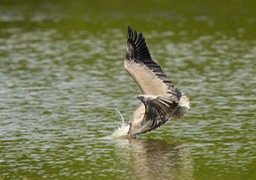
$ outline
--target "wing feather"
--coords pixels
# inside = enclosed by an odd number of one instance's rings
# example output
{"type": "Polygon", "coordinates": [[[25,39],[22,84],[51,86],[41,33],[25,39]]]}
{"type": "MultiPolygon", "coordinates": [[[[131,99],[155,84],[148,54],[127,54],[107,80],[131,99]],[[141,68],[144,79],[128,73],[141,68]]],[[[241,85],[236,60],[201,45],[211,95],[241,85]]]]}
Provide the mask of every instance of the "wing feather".
{"type": "Polygon", "coordinates": [[[154,61],[152,59],[146,44],[145,39],[141,33],[139,33],[135,30],[133,31],[128,25],[127,52],[125,58],[125,68],[134,79],[137,83],[141,89],[143,93],[148,94],[153,94],[155,95],[160,94],[167,93],[168,89],[174,92],[178,90],[174,88],[174,87],[171,81],[167,77],[159,65],[154,61]]]}
{"type": "Polygon", "coordinates": [[[178,104],[178,102],[174,99],[168,97],[158,96],[146,96],[142,95],[138,97],[144,104],[145,106],[145,113],[142,123],[148,123],[148,121],[151,121],[151,127],[148,128],[153,129],[154,129],[160,126],[166,122],[172,115],[175,111],[178,104]]]}

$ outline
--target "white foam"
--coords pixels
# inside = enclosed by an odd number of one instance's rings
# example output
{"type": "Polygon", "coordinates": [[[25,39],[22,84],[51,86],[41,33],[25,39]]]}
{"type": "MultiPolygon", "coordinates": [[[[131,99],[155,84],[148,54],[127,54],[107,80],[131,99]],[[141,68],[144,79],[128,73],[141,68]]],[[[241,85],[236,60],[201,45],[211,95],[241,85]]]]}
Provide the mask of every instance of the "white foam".
{"type": "Polygon", "coordinates": [[[115,109],[118,114],[121,118],[121,126],[117,128],[113,134],[111,136],[114,138],[119,138],[125,136],[127,136],[130,126],[131,125],[126,125],[126,124],[122,115],[118,109],[115,109]]]}
{"type": "Polygon", "coordinates": [[[128,138],[128,132],[130,127],[131,126],[126,124],[122,115],[117,109],[115,109],[118,114],[121,118],[121,122],[120,127],[116,127],[118,128],[114,131],[114,133],[109,136],[108,136],[104,138],[111,139],[121,139],[126,138],[124,139],[128,138]]]}
{"type": "Polygon", "coordinates": [[[130,125],[121,125],[121,127],[118,127],[115,131],[111,136],[111,137],[116,138],[124,138],[128,136],[128,132],[130,127],[130,125]]]}

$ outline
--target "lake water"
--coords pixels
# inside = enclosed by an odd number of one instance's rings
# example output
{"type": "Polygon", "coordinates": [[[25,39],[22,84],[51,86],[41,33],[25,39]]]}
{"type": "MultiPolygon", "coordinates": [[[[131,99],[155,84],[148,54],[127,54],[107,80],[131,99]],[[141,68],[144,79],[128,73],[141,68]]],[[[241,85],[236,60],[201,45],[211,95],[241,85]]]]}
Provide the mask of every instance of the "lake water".
{"type": "Polygon", "coordinates": [[[80,0],[76,1],[39,1],[25,0],[21,2],[2,0],[0,4],[0,179],[150,179],[176,179],[180,180],[193,179],[256,179],[256,69],[256,4],[254,0],[242,1],[165,1],[115,1],[107,2],[102,0],[92,3],[80,0]],[[158,129],[149,133],[140,135],[137,140],[111,140],[103,138],[114,132],[120,125],[121,119],[116,110],[120,111],[127,123],[139,100],[135,98],[141,91],[123,68],[123,60],[126,49],[127,24],[143,33],[152,56],[162,67],[174,84],[189,95],[192,107],[186,117],[180,120],[170,120],[158,129]]]}

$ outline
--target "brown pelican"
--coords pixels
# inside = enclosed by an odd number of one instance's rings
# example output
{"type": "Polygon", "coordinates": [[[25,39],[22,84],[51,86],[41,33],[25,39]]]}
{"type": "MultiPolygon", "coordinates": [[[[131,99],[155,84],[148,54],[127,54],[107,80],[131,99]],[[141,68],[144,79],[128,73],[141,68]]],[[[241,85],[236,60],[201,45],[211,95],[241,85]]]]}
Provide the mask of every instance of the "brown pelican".
{"type": "Polygon", "coordinates": [[[124,61],[124,66],[126,70],[132,77],[140,87],[142,94],[137,97],[141,102],[130,118],[129,125],[128,135],[134,137],[139,134],[147,132],[155,129],[165,123],[170,117],[176,118],[180,118],[184,116],[190,107],[190,105],[188,97],[178,89],[174,87],[171,80],[169,80],[159,65],[152,59],[143,36],[142,33],[137,33],[134,29],[134,31],[128,26],[127,50],[124,61]]]}

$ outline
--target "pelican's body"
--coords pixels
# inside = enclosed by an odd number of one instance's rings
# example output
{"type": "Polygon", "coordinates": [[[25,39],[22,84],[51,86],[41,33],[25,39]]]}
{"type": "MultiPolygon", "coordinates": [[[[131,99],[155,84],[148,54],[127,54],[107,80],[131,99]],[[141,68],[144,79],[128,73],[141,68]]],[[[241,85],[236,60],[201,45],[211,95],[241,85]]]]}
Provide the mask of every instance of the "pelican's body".
{"type": "Polygon", "coordinates": [[[131,117],[129,123],[129,128],[128,135],[132,136],[153,130],[166,122],[170,117],[179,118],[183,117],[190,107],[188,97],[173,86],[172,82],[168,79],[159,65],[153,61],[146,45],[145,40],[142,34],[132,30],[129,26],[128,28],[127,50],[124,62],[124,66],[127,72],[130,74],[140,87],[142,94],[137,97],[142,101],[131,117]]]}

